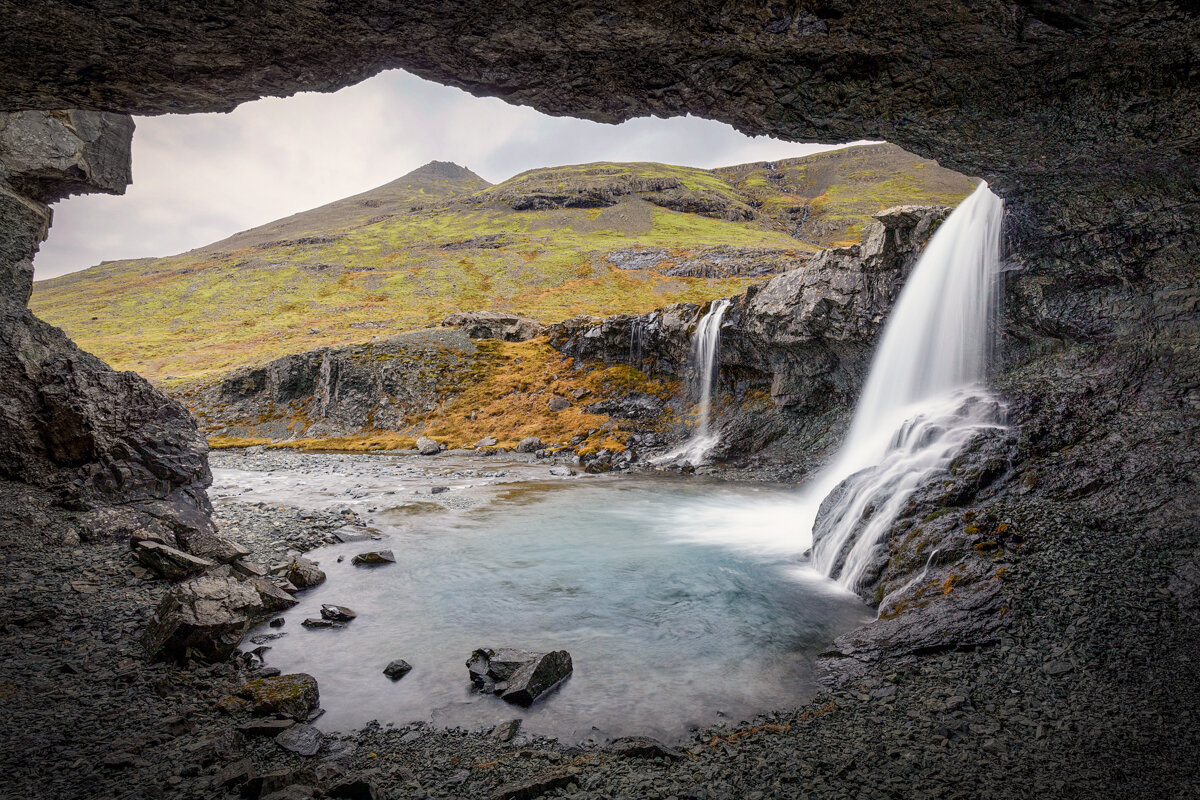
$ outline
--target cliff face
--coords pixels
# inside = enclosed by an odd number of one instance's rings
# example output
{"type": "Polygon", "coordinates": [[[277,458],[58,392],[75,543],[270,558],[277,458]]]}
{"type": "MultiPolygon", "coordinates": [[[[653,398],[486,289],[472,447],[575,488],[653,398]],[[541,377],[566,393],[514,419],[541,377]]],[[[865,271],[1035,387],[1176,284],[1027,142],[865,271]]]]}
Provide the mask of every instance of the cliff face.
{"type": "Polygon", "coordinates": [[[6,503],[0,526],[17,536],[28,536],[27,521],[40,513],[27,490],[77,514],[81,536],[105,536],[147,526],[180,536],[212,530],[205,490],[210,481],[206,444],[186,410],[133,373],[118,373],[74,345],[64,333],[34,317],[25,307],[32,280],[32,258],[51,221],[48,203],[76,192],[122,192],[129,179],[129,146],[133,123],[125,116],[91,112],[0,114],[0,479],[6,503]]]}

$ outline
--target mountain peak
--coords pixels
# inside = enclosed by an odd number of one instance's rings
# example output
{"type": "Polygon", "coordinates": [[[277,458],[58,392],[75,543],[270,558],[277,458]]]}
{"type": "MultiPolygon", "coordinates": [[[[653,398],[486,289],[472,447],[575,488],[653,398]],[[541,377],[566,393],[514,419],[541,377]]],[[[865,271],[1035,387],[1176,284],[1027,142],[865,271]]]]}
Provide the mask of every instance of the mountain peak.
{"type": "Polygon", "coordinates": [[[478,178],[472,171],[453,162],[433,160],[403,176],[406,179],[422,178],[427,179],[449,179],[478,178]]]}

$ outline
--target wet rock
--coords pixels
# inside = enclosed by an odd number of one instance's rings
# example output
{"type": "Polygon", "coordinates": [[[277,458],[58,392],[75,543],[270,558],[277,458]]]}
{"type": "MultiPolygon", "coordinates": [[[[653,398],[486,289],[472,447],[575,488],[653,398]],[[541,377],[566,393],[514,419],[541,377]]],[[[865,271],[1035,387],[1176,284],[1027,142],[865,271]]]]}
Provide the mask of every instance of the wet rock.
{"type": "Polygon", "coordinates": [[[281,617],[276,617],[270,620],[269,625],[270,627],[275,628],[283,627],[287,621],[284,617],[280,616],[281,617]]]}
{"type": "Polygon", "coordinates": [[[360,566],[371,566],[395,563],[395,558],[392,550],[385,550],[383,551],[374,551],[366,552],[355,555],[352,559],[352,564],[360,566]]]}
{"type": "Polygon", "coordinates": [[[495,740],[502,743],[510,742],[518,733],[522,723],[521,719],[517,718],[499,724],[494,729],[492,735],[495,740]]]}
{"type": "Polygon", "coordinates": [[[514,448],[517,453],[534,453],[543,447],[543,444],[539,437],[530,436],[523,439],[514,448]]]}
{"type": "Polygon", "coordinates": [[[345,627],[345,623],[337,622],[331,620],[320,618],[307,618],[300,623],[304,628],[319,629],[332,629],[345,627]]]}
{"type": "Polygon", "coordinates": [[[481,692],[497,694],[507,701],[519,705],[530,706],[551,691],[572,673],[571,656],[565,651],[540,653],[509,648],[482,648],[474,651],[466,663],[473,687],[481,692]]]}
{"type": "Polygon", "coordinates": [[[142,640],[144,646],[151,657],[180,660],[193,657],[213,661],[223,660],[233,653],[248,629],[265,610],[259,592],[233,578],[206,577],[192,579],[174,588],[160,603],[142,640]]]}
{"type": "Polygon", "coordinates": [[[238,690],[238,694],[251,702],[253,713],[260,715],[276,714],[289,717],[297,721],[304,721],[319,708],[319,692],[316,678],[304,673],[294,673],[275,677],[255,679],[247,682],[238,690]]]}
{"type": "Polygon", "coordinates": [[[284,574],[287,579],[299,589],[307,589],[322,584],[326,579],[326,574],[312,561],[302,557],[298,557],[291,560],[286,567],[284,574]]]}
{"type": "Polygon", "coordinates": [[[511,648],[481,648],[474,651],[466,662],[473,688],[486,693],[495,692],[497,683],[505,683],[520,667],[541,655],[535,652],[511,648]]]}
{"type": "Polygon", "coordinates": [[[412,670],[412,666],[407,662],[401,659],[391,661],[384,669],[382,673],[394,681],[401,679],[412,670]]]}
{"type": "Polygon", "coordinates": [[[422,436],[417,439],[416,446],[419,453],[426,456],[435,455],[441,452],[442,447],[439,443],[428,437],[422,436]]]}
{"type": "Polygon", "coordinates": [[[277,735],[274,742],[282,748],[306,757],[315,756],[320,749],[324,736],[320,730],[310,725],[304,724],[298,724],[277,735]]]}
{"type": "Polygon", "coordinates": [[[547,406],[551,412],[560,412],[570,407],[570,402],[565,398],[555,395],[550,398],[547,402],[547,406]]]}
{"type": "Polygon", "coordinates": [[[568,477],[576,475],[577,473],[569,467],[561,466],[554,466],[549,471],[552,476],[561,477],[568,477]]]}
{"type": "Polygon", "coordinates": [[[451,491],[449,486],[433,486],[430,490],[430,494],[439,494],[451,491]]]}
{"type": "Polygon", "coordinates": [[[356,618],[357,614],[353,610],[343,606],[328,604],[323,604],[320,611],[322,619],[328,620],[334,622],[347,623],[356,618]]]}
{"type": "Polygon", "coordinates": [[[543,698],[571,675],[573,668],[571,657],[567,651],[561,650],[540,655],[536,658],[522,665],[508,680],[508,686],[500,696],[506,701],[520,706],[529,706],[543,698]]]}
{"type": "Polygon", "coordinates": [[[281,791],[292,785],[304,785],[305,776],[301,775],[290,769],[276,769],[260,773],[253,774],[242,786],[241,795],[249,800],[259,800],[273,793],[281,791]]]}
{"type": "Polygon", "coordinates": [[[216,566],[216,562],[189,554],[163,544],[148,539],[137,542],[134,547],[134,552],[139,562],[160,576],[169,580],[181,580],[201,572],[210,567],[216,566]]]}

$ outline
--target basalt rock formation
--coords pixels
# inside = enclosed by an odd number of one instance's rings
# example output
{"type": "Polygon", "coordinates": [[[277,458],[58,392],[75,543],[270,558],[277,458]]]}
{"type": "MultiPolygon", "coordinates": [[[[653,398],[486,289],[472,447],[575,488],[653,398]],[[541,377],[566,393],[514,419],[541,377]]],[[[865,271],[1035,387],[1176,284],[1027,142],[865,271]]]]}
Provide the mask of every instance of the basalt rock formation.
{"type": "Polygon", "coordinates": [[[78,349],[63,332],[34,317],[25,306],[31,289],[33,256],[47,231],[51,216],[48,203],[79,192],[121,193],[129,180],[129,148],[133,122],[126,116],[93,112],[28,112],[0,115],[0,455],[0,480],[6,484],[5,526],[23,527],[21,520],[30,513],[19,486],[34,486],[61,509],[75,512],[76,536],[107,539],[150,527],[172,540],[211,535],[210,507],[204,490],[210,482],[206,444],[186,410],[133,373],[116,373],[98,359],[78,349]]]}

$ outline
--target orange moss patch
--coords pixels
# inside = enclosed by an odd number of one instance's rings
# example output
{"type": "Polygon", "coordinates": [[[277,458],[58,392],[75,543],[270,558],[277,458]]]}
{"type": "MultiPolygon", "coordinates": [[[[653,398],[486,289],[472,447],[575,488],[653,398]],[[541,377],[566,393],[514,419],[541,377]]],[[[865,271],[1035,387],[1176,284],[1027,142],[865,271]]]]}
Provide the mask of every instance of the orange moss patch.
{"type": "Polygon", "coordinates": [[[517,343],[490,340],[478,342],[482,357],[471,371],[464,390],[419,421],[428,437],[452,447],[472,446],[474,442],[488,436],[496,437],[499,447],[513,448],[522,439],[535,435],[548,445],[564,445],[577,435],[588,436],[578,451],[624,450],[625,433],[604,415],[586,412],[585,407],[603,399],[623,396],[636,391],[669,398],[676,389],[675,383],[652,379],[633,367],[583,365],[578,368],[574,361],[553,349],[544,338],[517,343]],[[561,411],[552,411],[549,402],[556,396],[571,404],[561,411]]]}
{"type": "Polygon", "coordinates": [[[951,574],[942,584],[942,592],[943,596],[947,595],[952,591],[956,584],[959,576],[955,574],[951,574]]]}
{"type": "Polygon", "coordinates": [[[265,445],[270,444],[271,440],[266,438],[213,435],[208,438],[209,447],[214,450],[236,448],[242,448],[260,445],[265,445]]]}

